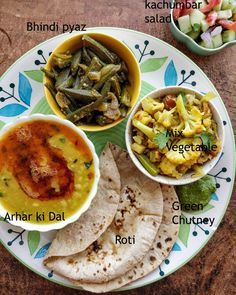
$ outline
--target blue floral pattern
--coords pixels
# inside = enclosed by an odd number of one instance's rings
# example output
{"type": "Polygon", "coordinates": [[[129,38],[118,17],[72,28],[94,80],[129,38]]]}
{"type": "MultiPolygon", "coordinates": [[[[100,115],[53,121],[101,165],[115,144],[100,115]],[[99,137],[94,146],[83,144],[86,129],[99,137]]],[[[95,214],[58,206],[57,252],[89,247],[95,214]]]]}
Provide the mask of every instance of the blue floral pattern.
{"type": "Polygon", "coordinates": [[[5,117],[14,117],[20,115],[26,111],[30,105],[32,94],[32,87],[27,77],[25,76],[21,73],[19,73],[18,84],[18,96],[16,95],[15,90],[15,83],[11,83],[9,84],[9,88],[7,91],[4,87],[0,87],[0,94],[2,95],[0,99],[0,102],[3,103],[13,100],[17,101],[17,103],[11,103],[7,104],[1,108],[0,109],[0,116],[5,117]]]}

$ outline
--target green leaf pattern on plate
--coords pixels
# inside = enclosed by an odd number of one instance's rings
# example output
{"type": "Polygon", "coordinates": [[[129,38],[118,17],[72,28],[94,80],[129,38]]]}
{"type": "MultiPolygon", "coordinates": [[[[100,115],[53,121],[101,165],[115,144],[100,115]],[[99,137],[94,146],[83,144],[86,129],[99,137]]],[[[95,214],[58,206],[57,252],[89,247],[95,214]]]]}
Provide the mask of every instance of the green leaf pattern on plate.
{"type": "Polygon", "coordinates": [[[27,70],[29,71],[24,71],[24,72],[27,76],[35,81],[39,82],[40,83],[44,82],[43,81],[43,74],[41,70],[27,70]]]}
{"type": "Polygon", "coordinates": [[[54,114],[52,110],[50,108],[45,97],[41,98],[37,104],[36,104],[31,112],[31,114],[39,113],[46,114],[54,114]]]}
{"type": "MultiPolygon", "coordinates": [[[[180,227],[179,231],[179,235],[178,236],[181,241],[185,246],[186,248],[188,245],[188,241],[190,230],[190,225],[188,224],[181,224],[180,227]]],[[[185,219],[186,222],[186,217],[181,214],[181,217],[185,219]]]]}
{"type": "Polygon", "coordinates": [[[139,97],[139,99],[143,98],[144,96],[151,92],[155,90],[155,87],[147,82],[145,81],[141,81],[141,89],[139,97]]]}
{"type": "Polygon", "coordinates": [[[34,252],[35,252],[38,247],[40,240],[40,233],[37,231],[30,231],[29,230],[27,239],[28,243],[28,247],[31,255],[32,256],[34,252]]]}
{"type": "Polygon", "coordinates": [[[141,72],[143,73],[152,72],[160,69],[163,65],[167,59],[169,57],[163,57],[161,58],[150,58],[143,62],[140,66],[141,72]]]}

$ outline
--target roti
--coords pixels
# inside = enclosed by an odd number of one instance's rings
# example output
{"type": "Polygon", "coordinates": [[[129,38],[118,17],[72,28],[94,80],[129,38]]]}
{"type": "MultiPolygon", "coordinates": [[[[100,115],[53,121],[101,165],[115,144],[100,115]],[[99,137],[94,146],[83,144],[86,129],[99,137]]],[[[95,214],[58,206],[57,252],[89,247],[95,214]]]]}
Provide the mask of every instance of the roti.
{"type": "Polygon", "coordinates": [[[100,157],[100,168],[101,174],[98,187],[98,191],[91,204],[88,210],[75,222],[58,231],[47,254],[44,261],[46,265],[52,259],[59,256],[68,256],[83,251],[101,236],[101,235],[111,223],[116,213],[120,197],[120,191],[121,187],[120,180],[120,175],[109,146],[107,144],[100,157]]]}
{"type": "Polygon", "coordinates": [[[127,152],[117,147],[111,146],[112,150],[121,178],[121,193],[117,211],[113,221],[104,233],[91,245],[84,251],[71,256],[57,258],[52,261],[47,261],[46,265],[51,269],[60,274],[74,281],[79,281],[85,283],[104,283],[119,277],[123,275],[124,270],[130,270],[141,261],[151,248],[155,238],[162,219],[163,207],[163,198],[161,188],[159,184],[145,176],[134,166],[127,152]],[[124,242],[121,243],[117,241],[117,237],[121,237],[124,242]],[[128,242],[128,238],[134,238],[133,242],[128,242]]]}
{"type": "Polygon", "coordinates": [[[145,256],[143,260],[139,263],[132,269],[121,276],[115,279],[103,284],[85,284],[74,280],[74,284],[80,286],[84,289],[93,292],[98,293],[102,293],[110,291],[119,288],[132,282],[148,274],[154,270],[166,259],[170,252],[174,244],[178,237],[179,225],[172,222],[173,216],[180,215],[181,211],[174,210],[172,206],[174,202],[179,202],[173,186],[162,185],[162,190],[164,201],[163,219],[151,248],[145,256]]]}

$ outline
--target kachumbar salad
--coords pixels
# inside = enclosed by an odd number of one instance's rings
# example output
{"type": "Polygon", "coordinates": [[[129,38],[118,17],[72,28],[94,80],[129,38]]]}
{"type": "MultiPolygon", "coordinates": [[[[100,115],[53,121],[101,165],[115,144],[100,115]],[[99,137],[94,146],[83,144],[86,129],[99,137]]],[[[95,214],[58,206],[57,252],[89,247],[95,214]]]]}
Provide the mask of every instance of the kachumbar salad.
{"type": "Polygon", "coordinates": [[[177,95],[170,94],[163,97],[156,98],[148,97],[142,100],[141,107],[135,114],[132,119],[132,135],[133,141],[131,148],[145,169],[152,175],[161,174],[176,178],[180,178],[189,171],[194,171],[193,176],[203,175],[201,166],[218,154],[221,148],[221,143],[218,135],[217,126],[208,102],[215,95],[210,92],[200,99],[193,94],[185,93],[180,93],[177,95]]]}
{"type": "Polygon", "coordinates": [[[187,35],[194,40],[201,46],[206,48],[211,49],[217,48],[221,46],[225,43],[232,41],[236,39],[236,0],[177,0],[177,2],[181,2],[183,5],[179,8],[175,8],[173,11],[173,17],[176,22],[178,27],[180,31],[187,35]],[[186,3],[191,3],[194,2],[200,3],[199,4],[200,9],[189,9],[185,8],[186,3]]]}

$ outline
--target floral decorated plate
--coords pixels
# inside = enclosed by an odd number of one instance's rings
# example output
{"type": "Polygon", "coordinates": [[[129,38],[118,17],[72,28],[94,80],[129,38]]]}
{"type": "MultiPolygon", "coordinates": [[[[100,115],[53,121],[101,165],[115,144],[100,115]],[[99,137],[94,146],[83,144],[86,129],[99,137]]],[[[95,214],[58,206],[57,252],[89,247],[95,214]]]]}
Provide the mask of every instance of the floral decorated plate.
{"type": "MultiPolygon", "coordinates": [[[[192,214],[182,213],[182,223],[180,227],[179,236],[168,258],[154,271],[145,277],[121,289],[126,290],[143,286],[159,280],[180,268],[198,253],[209,240],[217,228],[225,212],[231,196],[234,181],[235,169],[235,146],[231,123],[223,102],[214,86],[203,72],[188,58],[172,46],[158,39],[140,32],[117,28],[94,28],[88,30],[109,34],[123,41],[134,53],[140,65],[142,76],[142,86],[140,98],[155,89],[173,85],[189,86],[203,93],[214,91],[219,97],[213,101],[220,112],[223,119],[226,140],[222,155],[216,166],[210,172],[216,183],[217,190],[212,196],[211,202],[195,217],[214,219],[214,226],[189,224],[185,221],[189,220],[192,214]]],[[[60,43],[71,35],[64,34],[55,37],[40,44],[21,57],[0,79],[0,128],[18,116],[39,113],[48,114],[52,113],[44,97],[42,81],[43,77],[40,68],[46,61],[53,49],[60,43]]],[[[36,273],[54,282],[68,287],[77,288],[68,281],[50,271],[42,265],[43,259],[56,232],[41,233],[36,231],[27,231],[4,222],[1,217],[0,226],[0,232],[1,242],[7,250],[26,266],[36,273]]],[[[127,120],[109,130],[96,133],[87,133],[88,137],[94,142],[98,155],[108,140],[125,148],[125,127],[127,120]]]]}

